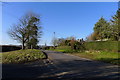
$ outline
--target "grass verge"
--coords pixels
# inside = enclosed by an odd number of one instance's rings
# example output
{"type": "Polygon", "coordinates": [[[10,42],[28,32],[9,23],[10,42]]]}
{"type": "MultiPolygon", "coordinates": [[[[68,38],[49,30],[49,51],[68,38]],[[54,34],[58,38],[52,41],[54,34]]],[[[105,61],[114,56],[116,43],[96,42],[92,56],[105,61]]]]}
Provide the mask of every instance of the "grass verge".
{"type": "Polygon", "coordinates": [[[120,53],[109,52],[105,51],[83,51],[85,52],[74,53],[70,53],[70,54],[82,57],[90,59],[104,62],[113,64],[120,65],[120,57],[119,59],[120,53]]]}
{"type": "Polygon", "coordinates": [[[90,59],[104,62],[114,64],[120,65],[120,53],[115,52],[103,51],[94,51],[96,50],[82,51],[83,52],[77,51],[77,52],[73,50],[71,50],[70,46],[62,46],[58,47],[55,49],[52,50],[57,51],[67,53],[78,56],[90,59]]]}
{"type": "Polygon", "coordinates": [[[0,53],[1,56],[2,54],[2,63],[4,64],[17,63],[23,63],[32,61],[40,59],[42,59],[46,58],[46,55],[42,52],[40,50],[32,49],[28,49],[26,50],[22,50],[12,51],[8,52],[0,53]]]}

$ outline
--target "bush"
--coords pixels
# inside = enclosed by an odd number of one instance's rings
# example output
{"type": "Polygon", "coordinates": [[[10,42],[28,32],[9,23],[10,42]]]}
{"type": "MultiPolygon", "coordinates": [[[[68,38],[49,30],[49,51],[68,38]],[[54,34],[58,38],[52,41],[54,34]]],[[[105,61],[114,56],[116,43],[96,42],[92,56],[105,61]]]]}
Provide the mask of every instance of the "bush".
{"type": "Polygon", "coordinates": [[[84,43],[86,50],[100,50],[107,51],[120,52],[120,44],[119,46],[120,42],[120,41],[98,41],[94,42],[85,42],[85,45],[84,43]]]}

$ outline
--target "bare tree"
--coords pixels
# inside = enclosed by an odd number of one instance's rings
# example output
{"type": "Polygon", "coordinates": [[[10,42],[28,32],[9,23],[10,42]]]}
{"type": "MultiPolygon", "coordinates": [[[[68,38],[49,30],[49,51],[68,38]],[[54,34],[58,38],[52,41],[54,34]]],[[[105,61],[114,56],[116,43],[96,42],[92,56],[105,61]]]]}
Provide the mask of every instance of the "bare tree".
{"type": "MultiPolygon", "coordinates": [[[[29,42],[31,40],[29,40],[31,35],[36,33],[32,32],[35,30],[31,30],[27,28],[29,27],[33,27],[33,25],[35,25],[39,23],[39,19],[38,21],[35,22],[37,23],[33,23],[36,21],[32,18],[35,17],[33,18],[38,17],[33,13],[28,13],[24,16],[22,16],[24,17],[20,19],[18,24],[12,26],[10,30],[9,29],[8,33],[12,39],[13,38],[15,40],[19,41],[18,42],[22,43],[22,49],[25,49],[25,43],[29,42]],[[33,24],[29,23],[32,21],[33,24]]],[[[38,32],[39,27],[37,30],[37,34],[36,39],[38,38],[39,34],[38,33],[40,32],[41,35],[41,31],[39,31],[38,32]]],[[[38,41],[37,39],[36,41],[38,41]]],[[[40,28],[41,30],[41,27],[40,28]]],[[[32,39],[33,41],[33,38],[32,39]]]]}
{"type": "Polygon", "coordinates": [[[59,45],[58,44],[58,39],[57,38],[53,38],[51,42],[53,45],[55,49],[55,46],[59,45]]]}
{"type": "Polygon", "coordinates": [[[27,41],[27,37],[25,36],[27,36],[26,32],[26,28],[20,25],[14,25],[13,28],[8,31],[8,33],[10,36],[11,37],[15,40],[20,41],[18,42],[22,43],[22,49],[25,49],[25,42],[27,41]]]}

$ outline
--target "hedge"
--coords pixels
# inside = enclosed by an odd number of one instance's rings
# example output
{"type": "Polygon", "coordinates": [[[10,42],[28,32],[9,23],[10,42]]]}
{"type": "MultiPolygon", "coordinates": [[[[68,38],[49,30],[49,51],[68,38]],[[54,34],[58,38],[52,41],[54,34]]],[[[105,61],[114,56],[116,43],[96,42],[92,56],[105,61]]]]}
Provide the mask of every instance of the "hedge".
{"type": "Polygon", "coordinates": [[[94,42],[85,42],[84,47],[85,45],[86,50],[102,50],[107,51],[120,52],[120,41],[96,41],[94,42]]]}

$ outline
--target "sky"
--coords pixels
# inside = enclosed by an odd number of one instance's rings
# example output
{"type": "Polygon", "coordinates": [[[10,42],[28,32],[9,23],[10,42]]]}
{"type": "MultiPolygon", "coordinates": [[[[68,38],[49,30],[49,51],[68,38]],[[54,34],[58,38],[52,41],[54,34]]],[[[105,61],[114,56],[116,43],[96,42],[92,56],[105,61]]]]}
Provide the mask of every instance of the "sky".
{"type": "Polygon", "coordinates": [[[2,0],[0,1],[7,2],[118,2],[120,0],[2,0]]]}
{"type": "Polygon", "coordinates": [[[5,2],[3,3],[2,4],[2,8],[1,7],[0,9],[2,9],[2,42],[1,40],[0,44],[8,45],[10,44],[14,45],[18,45],[21,44],[11,38],[7,33],[7,32],[13,24],[17,24],[18,23],[20,18],[26,14],[27,12],[31,12],[31,11],[41,16],[40,19],[41,19],[41,23],[43,34],[41,37],[42,37],[40,40],[39,45],[43,45],[46,43],[47,45],[51,45],[51,39],[54,37],[53,32],[57,33],[54,35],[58,38],[64,38],[72,36],[74,36],[78,39],[80,38],[84,38],[84,39],[93,32],[93,28],[95,23],[101,18],[99,17],[104,17],[105,19],[109,21],[111,18],[116,12],[118,8],[118,3],[116,2],[5,2]]]}

